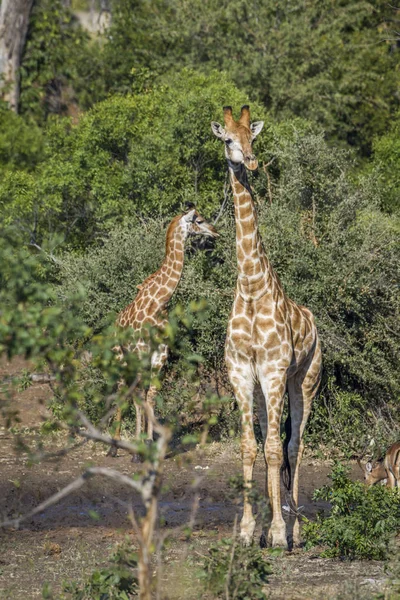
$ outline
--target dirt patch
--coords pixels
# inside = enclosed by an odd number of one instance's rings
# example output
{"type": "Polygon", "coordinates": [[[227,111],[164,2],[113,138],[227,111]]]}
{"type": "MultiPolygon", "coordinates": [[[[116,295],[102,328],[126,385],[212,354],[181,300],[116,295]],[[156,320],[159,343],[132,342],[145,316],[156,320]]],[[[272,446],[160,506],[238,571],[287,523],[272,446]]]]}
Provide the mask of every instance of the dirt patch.
{"type": "MultiPolygon", "coordinates": [[[[134,538],[128,518],[128,507],[131,503],[140,512],[140,502],[125,488],[103,479],[91,479],[87,485],[58,504],[22,524],[19,530],[4,530],[0,535],[0,597],[16,600],[41,598],[43,583],[50,583],[57,592],[63,580],[80,580],[89,572],[104,565],[116,542],[121,541],[127,536],[134,538]]],[[[212,443],[205,452],[193,451],[166,459],[164,485],[160,503],[162,528],[170,530],[187,522],[192,508],[194,481],[201,477],[197,489],[200,494],[200,504],[193,538],[187,542],[181,533],[172,533],[171,543],[166,551],[162,578],[165,597],[171,600],[198,598],[204,595],[197,580],[194,567],[205,554],[211,541],[231,534],[235,515],[241,513],[241,498],[227,498],[228,480],[242,471],[237,443],[212,443]]],[[[27,512],[78,476],[88,464],[117,468],[125,474],[132,474],[138,467],[130,462],[130,457],[123,453],[116,459],[107,457],[103,448],[90,442],[53,462],[44,462],[29,466],[25,456],[15,451],[15,435],[3,427],[0,431],[0,519],[8,518],[27,512]]],[[[318,553],[301,551],[274,556],[265,551],[266,560],[272,561],[273,569],[268,592],[273,600],[334,598],[341,592],[343,598],[367,598],[383,588],[385,579],[382,564],[377,562],[345,562],[320,558],[318,553]]],[[[20,412],[24,434],[33,446],[44,442],[47,450],[57,451],[65,445],[65,435],[53,435],[45,439],[39,433],[40,425],[47,416],[45,402],[52,395],[48,387],[35,385],[16,395],[13,408],[20,412]]],[[[303,461],[300,477],[300,504],[304,515],[311,519],[320,510],[328,510],[328,504],[311,500],[314,489],[328,482],[329,464],[309,459],[303,461]]],[[[260,491],[264,489],[264,468],[263,459],[260,453],[255,466],[255,482],[260,491]]],[[[1,363],[0,372],[14,375],[27,366],[21,360],[9,364],[1,363]]],[[[358,476],[355,466],[353,475],[358,476]]],[[[256,537],[261,533],[258,526],[256,537]]]]}

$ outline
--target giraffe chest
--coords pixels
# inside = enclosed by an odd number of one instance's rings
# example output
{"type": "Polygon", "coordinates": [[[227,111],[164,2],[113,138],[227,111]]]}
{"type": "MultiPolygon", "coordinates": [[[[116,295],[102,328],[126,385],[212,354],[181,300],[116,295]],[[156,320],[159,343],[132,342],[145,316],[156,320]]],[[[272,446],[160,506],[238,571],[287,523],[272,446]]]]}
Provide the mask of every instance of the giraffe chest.
{"type": "Polygon", "coordinates": [[[226,354],[239,360],[243,358],[258,363],[268,361],[281,361],[286,367],[290,364],[292,356],[290,321],[281,303],[275,301],[271,298],[263,298],[262,302],[258,301],[246,302],[239,295],[235,300],[227,331],[226,354]]]}

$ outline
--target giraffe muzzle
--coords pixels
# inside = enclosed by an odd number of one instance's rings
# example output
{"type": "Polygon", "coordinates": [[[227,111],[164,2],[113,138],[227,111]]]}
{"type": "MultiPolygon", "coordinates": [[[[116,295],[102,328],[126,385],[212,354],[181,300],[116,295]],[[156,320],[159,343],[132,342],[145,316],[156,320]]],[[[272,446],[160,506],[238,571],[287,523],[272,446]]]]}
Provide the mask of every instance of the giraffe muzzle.
{"type": "Polygon", "coordinates": [[[209,237],[215,238],[219,237],[220,234],[217,231],[214,226],[209,223],[205,224],[203,224],[202,231],[203,234],[209,237]]]}
{"type": "Polygon", "coordinates": [[[251,154],[244,157],[244,163],[247,169],[251,170],[252,171],[258,168],[258,161],[256,157],[255,156],[251,154]]]}

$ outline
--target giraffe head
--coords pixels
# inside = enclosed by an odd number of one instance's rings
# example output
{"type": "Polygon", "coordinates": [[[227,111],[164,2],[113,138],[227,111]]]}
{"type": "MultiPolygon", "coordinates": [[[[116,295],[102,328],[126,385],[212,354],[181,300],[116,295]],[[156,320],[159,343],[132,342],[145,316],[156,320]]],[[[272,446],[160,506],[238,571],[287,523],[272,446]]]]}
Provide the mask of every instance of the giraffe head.
{"type": "Polygon", "coordinates": [[[191,235],[201,235],[214,238],[218,237],[219,235],[214,226],[206,221],[195,208],[193,204],[188,204],[186,212],[175,217],[172,221],[168,229],[167,238],[167,244],[168,246],[168,241],[172,236],[175,230],[179,230],[183,235],[184,239],[191,235]]]}
{"type": "Polygon", "coordinates": [[[238,121],[233,120],[232,109],[230,106],[223,107],[225,128],[220,123],[212,121],[211,125],[212,131],[216,136],[225,142],[225,151],[226,157],[233,166],[243,164],[250,170],[254,170],[258,167],[258,162],[252,150],[252,143],[263,128],[264,122],[260,121],[250,123],[250,113],[249,106],[245,105],[241,107],[241,114],[238,121]]]}

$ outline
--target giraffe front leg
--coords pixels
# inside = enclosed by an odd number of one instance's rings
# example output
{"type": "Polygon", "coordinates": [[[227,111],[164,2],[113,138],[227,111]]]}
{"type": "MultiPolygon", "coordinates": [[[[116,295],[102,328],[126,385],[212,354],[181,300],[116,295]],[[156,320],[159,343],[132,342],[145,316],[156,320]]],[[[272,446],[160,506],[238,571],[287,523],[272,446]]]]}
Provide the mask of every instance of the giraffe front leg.
{"type": "Polygon", "coordinates": [[[256,522],[253,514],[251,501],[249,497],[252,485],[253,468],[257,453],[257,447],[253,425],[253,394],[254,384],[252,372],[249,364],[235,370],[234,372],[230,372],[230,379],[241,414],[241,450],[243,465],[244,500],[243,515],[240,525],[240,537],[244,545],[250,545],[253,537],[256,522]]]}
{"type": "Polygon", "coordinates": [[[260,377],[260,380],[264,395],[267,400],[267,415],[268,421],[267,434],[264,446],[264,454],[267,467],[267,481],[269,501],[272,513],[272,518],[267,537],[264,532],[260,541],[261,545],[265,545],[265,536],[272,547],[282,547],[287,548],[286,525],[282,515],[280,481],[280,472],[283,459],[283,451],[280,436],[280,426],[283,407],[284,395],[286,387],[286,369],[280,373],[267,377],[260,377]]]}

